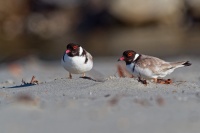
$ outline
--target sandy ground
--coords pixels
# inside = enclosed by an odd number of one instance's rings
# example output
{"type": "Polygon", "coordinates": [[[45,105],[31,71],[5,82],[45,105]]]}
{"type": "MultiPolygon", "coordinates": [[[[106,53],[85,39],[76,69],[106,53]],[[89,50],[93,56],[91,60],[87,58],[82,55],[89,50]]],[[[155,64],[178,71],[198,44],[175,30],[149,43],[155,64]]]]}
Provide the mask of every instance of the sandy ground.
{"type": "MultiPolygon", "coordinates": [[[[73,79],[67,79],[67,72],[61,67],[60,62],[42,62],[37,60],[33,60],[19,62],[21,69],[17,67],[9,68],[5,65],[1,65],[0,74],[0,133],[49,133],[62,132],[73,133],[77,132],[90,133],[119,133],[124,132],[151,133],[168,133],[172,132],[179,133],[199,133],[200,129],[200,69],[200,59],[182,57],[181,59],[186,59],[192,61],[192,66],[179,69],[166,78],[172,78],[175,82],[170,85],[162,85],[149,82],[147,86],[140,83],[135,79],[131,78],[123,78],[115,77],[117,56],[116,58],[107,58],[95,59],[94,69],[104,75],[103,77],[110,79],[103,82],[96,82],[91,80],[79,78],[80,75],[73,75],[73,79]],[[34,74],[40,85],[21,85],[22,78],[28,83],[34,74]]],[[[172,58],[168,61],[175,61],[175,58],[172,58]]]]}

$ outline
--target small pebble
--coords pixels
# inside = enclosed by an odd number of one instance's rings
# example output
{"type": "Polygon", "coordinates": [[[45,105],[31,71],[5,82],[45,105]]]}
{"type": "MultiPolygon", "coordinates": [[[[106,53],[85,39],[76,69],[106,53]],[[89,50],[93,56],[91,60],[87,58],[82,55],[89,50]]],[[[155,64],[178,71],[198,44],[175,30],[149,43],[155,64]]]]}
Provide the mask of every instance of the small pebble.
{"type": "Polygon", "coordinates": [[[196,95],[199,99],[200,97],[200,92],[197,92],[196,95]]]}
{"type": "Polygon", "coordinates": [[[103,97],[109,97],[110,95],[111,94],[107,94],[103,97]]]}
{"type": "Polygon", "coordinates": [[[5,83],[12,84],[14,84],[14,81],[12,80],[6,80],[5,83]]]}
{"type": "Polygon", "coordinates": [[[178,97],[177,99],[180,101],[184,101],[184,102],[188,100],[188,98],[186,97],[178,97]]]}
{"type": "Polygon", "coordinates": [[[175,90],[173,90],[172,93],[177,93],[177,91],[175,90]]]}
{"type": "Polygon", "coordinates": [[[165,103],[164,97],[163,99],[161,96],[158,96],[156,99],[156,101],[159,106],[163,106],[165,103]]]}

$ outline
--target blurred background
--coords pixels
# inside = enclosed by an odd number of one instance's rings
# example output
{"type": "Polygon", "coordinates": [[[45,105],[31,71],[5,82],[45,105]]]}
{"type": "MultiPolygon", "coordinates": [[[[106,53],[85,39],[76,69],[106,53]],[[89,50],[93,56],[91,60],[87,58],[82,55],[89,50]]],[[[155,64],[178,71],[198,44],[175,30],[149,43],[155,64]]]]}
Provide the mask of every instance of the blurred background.
{"type": "Polygon", "coordinates": [[[56,60],[60,59],[68,43],[73,42],[78,43],[84,47],[89,52],[96,57],[113,56],[120,56],[124,50],[133,49],[141,53],[162,57],[168,57],[180,55],[186,56],[191,55],[198,56],[200,48],[200,0],[132,0],[48,0],[0,0],[0,60],[15,60],[15,58],[21,58],[33,55],[43,60],[56,60]]]}

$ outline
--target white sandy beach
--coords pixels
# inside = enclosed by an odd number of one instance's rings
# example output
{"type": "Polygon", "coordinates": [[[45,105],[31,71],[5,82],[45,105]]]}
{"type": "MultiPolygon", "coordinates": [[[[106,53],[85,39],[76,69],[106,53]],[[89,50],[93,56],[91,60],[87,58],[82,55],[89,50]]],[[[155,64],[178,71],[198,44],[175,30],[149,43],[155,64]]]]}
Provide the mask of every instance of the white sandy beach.
{"type": "MultiPolygon", "coordinates": [[[[147,82],[150,83],[146,86],[138,82],[137,79],[129,78],[123,78],[115,77],[116,69],[117,57],[115,58],[106,58],[96,59],[94,66],[95,70],[103,74],[105,78],[110,78],[103,82],[96,82],[91,80],[79,78],[80,75],[73,75],[73,79],[67,79],[68,73],[61,67],[60,62],[44,62],[36,60],[21,62],[22,66],[22,70],[19,75],[14,75],[5,65],[1,66],[0,73],[0,133],[56,133],[54,132],[76,133],[80,132],[87,133],[119,133],[123,132],[150,133],[199,133],[200,129],[200,74],[199,72],[200,60],[192,58],[178,58],[190,60],[193,66],[178,69],[172,74],[167,77],[173,79],[174,83],[170,85],[164,85],[147,82]],[[25,86],[21,85],[22,77],[25,81],[29,82],[33,74],[39,82],[39,85],[25,86]]],[[[177,59],[172,58],[168,61],[176,61],[177,59]]]]}

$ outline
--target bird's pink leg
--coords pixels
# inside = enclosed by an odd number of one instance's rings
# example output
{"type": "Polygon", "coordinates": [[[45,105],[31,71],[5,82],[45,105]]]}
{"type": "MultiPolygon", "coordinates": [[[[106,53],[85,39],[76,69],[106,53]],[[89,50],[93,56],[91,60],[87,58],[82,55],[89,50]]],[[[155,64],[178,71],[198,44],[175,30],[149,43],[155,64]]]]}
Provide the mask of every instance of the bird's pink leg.
{"type": "Polygon", "coordinates": [[[86,77],[86,75],[87,74],[83,73],[83,77],[86,77]]]}
{"type": "Polygon", "coordinates": [[[72,79],[72,77],[71,73],[69,73],[69,77],[67,78],[72,79]]]}
{"type": "Polygon", "coordinates": [[[156,83],[158,83],[158,82],[157,78],[155,78],[152,80],[156,83]]]}

